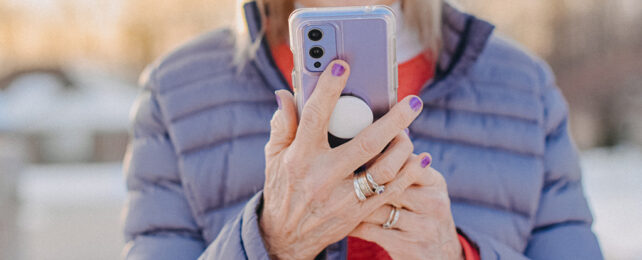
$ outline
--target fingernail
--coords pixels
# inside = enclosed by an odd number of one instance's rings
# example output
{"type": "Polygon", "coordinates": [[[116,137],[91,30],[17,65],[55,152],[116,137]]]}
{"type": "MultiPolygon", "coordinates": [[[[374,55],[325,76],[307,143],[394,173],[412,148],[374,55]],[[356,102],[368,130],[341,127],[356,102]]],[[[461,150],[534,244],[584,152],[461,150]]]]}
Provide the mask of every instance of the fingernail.
{"type": "Polygon", "coordinates": [[[282,106],[280,97],[277,93],[276,95],[276,100],[278,107],[279,110],[281,110],[282,106]]]}
{"type": "Polygon", "coordinates": [[[407,128],[405,130],[404,128],[404,132],[407,133],[405,134],[409,136],[409,129],[407,128]]]}
{"type": "Polygon", "coordinates": [[[412,97],[409,103],[412,110],[416,112],[421,108],[423,104],[420,98],[416,97],[412,97]]]}
{"type": "Polygon", "coordinates": [[[342,76],[345,72],[345,67],[343,65],[336,63],[335,63],[332,68],[332,75],[337,77],[342,76]]]}
{"type": "Polygon", "coordinates": [[[424,168],[425,168],[430,165],[432,160],[430,156],[428,155],[424,157],[421,161],[421,167],[424,168]]]}

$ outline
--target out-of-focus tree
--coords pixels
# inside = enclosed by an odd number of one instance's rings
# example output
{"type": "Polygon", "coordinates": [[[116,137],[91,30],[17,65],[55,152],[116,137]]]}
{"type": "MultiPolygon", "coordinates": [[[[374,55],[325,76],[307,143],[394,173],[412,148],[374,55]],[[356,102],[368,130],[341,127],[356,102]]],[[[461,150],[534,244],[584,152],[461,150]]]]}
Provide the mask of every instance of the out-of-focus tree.
{"type": "MultiPolygon", "coordinates": [[[[564,1],[555,1],[554,43],[555,49],[548,59],[557,72],[559,83],[569,100],[574,115],[571,119],[575,126],[574,131],[578,136],[588,135],[593,140],[583,146],[604,145],[614,145],[626,135],[620,126],[624,120],[621,116],[627,112],[622,103],[630,89],[636,87],[628,83],[637,75],[642,75],[642,40],[639,36],[639,30],[631,29],[639,27],[641,20],[640,12],[629,13],[630,0],[605,1],[593,0],[566,0],[564,1]]],[[[639,1],[634,7],[641,10],[639,1]]]]}
{"type": "Polygon", "coordinates": [[[473,0],[463,1],[465,9],[485,19],[490,21],[497,26],[497,31],[510,36],[520,42],[530,50],[540,55],[546,56],[550,54],[554,47],[552,41],[553,35],[551,30],[553,19],[552,9],[551,0],[532,1],[492,0],[479,1],[473,0]]]}
{"type": "Polygon", "coordinates": [[[570,103],[572,130],[581,148],[599,145],[613,145],[626,136],[626,132],[642,131],[642,129],[621,129],[622,122],[630,119],[621,118],[631,106],[622,102],[631,92],[631,88],[640,88],[639,79],[638,75],[642,75],[642,30],[638,29],[642,23],[642,3],[638,0],[552,0],[530,1],[493,0],[479,1],[470,0],[466,4],[469,10],[495,23],[499,31],[507,34],[545,58],[552,66],[557,76],[559,84],[570,103]]]}
{"type": "MultiPolygon", "coordinates": [[[[5,0],[0,0],[0,63],[7,64],[11,58],[12,58],[10,54],[14,52],[15,41],[14,32],[16,25],[17,12],[8,6],[5,0]]],[[[8,70],[7,66],[0,66],[0,75],[8,70]]]]}
{"type": "Polygon", "coordinates": [[[121,25],[125,52],[130,55],[130,61],[134,67],[142,67],[160,55],[177,46],[194,36],[221,26],[233,24],[235,0],[214,0],[165,1],[141,0],[136,1],[127,1],[124,8],[124,13],[121,25]]]}

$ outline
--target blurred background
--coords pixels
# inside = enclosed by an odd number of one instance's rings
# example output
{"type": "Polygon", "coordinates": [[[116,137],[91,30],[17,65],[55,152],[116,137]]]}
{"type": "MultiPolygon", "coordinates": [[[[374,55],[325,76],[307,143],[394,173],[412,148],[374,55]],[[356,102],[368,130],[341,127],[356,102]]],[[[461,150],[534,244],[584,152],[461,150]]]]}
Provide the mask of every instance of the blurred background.
{"type": "MultiPolygon", "coordinates": [[[[137,77],[146,64],[197,35],[216,28],[234,24],[234,0],[184,0],[178,1],[126,0],[0,0],[0,259],[113,259],[119,257],[123,242],[120,223],[125,194],[121,163],[128,139],[128,113],[137,93],[137,77]]],[[[642,73],[642,0],[550,0],[528,1],[498,0],[460,1],[464,9],[496,24],[499,32],[510,36],[550,63],[558,76],[558,82],[571,106],[572,132],[581,151],[585,188],[595,216],[594,228],[608,259],[642,259],[642,73]]]]}

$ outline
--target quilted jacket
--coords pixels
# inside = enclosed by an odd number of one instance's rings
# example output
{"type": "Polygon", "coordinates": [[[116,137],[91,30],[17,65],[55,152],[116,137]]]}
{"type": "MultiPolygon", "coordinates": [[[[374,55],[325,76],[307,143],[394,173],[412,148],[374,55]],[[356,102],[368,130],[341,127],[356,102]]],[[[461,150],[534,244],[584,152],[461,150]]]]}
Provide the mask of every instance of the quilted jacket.
{"type": "MultiPolygon", "coordinates": [[[[457,226],[479,250],[482,259],[601,259],[602,255],[596,238],[591,229],[592,217],[583,192],[577,154],[568,132],[568,108],[550,69],[543,61],[527,53],[513,42],[493,32],[493,25],[446,5],[443,12],[443,49],[439,56],[436,76],[419,94],[426,104],[423,112],[409,129],[416,153],[431,152],[434,161],[433,167],[442,173],[447,181],[454,219],[457,226]]],[[[142,78],[143,89],[133,109],[133,135],[125,161],[128,198],[124,228],[127,243],[124,252],[126,259],[269,259],[258,228],[257,213],[261,206],[264,177],[264,148],[269,136],[271,116],[277,108],[274,91],[289,88],[274,63],[264,40],[255,57],[239,74],[233,64],[235,35],[231,30],[222,29],[204,35],[168,55],[150,67],[142,78]]],[[[255,39],[261,27],[256,4],[250,1],[245,7],[247,24],[251,37],[255,39]]],[[[328,259],[345,259],[347,247],[345,239],[327,247],[318,257],[328,259]]]]}

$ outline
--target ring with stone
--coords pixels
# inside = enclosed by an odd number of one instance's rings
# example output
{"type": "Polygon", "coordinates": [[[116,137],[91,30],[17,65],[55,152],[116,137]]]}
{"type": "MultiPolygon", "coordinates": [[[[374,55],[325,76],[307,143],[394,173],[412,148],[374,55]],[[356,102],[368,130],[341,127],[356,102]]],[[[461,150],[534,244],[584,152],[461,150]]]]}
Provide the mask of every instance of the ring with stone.
{"type": "Polygon", "coordinates": [[[382,194],[385,190],[385,185],[380,185],[375,182],[371,174],[370,173],[366,173],[366,177],[373,189],[376,194],[382,194]]]}

